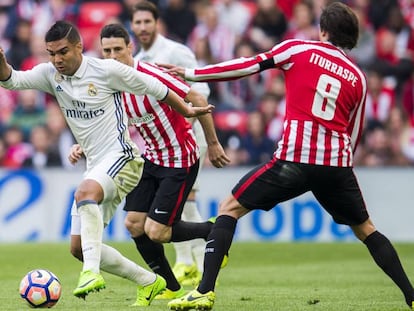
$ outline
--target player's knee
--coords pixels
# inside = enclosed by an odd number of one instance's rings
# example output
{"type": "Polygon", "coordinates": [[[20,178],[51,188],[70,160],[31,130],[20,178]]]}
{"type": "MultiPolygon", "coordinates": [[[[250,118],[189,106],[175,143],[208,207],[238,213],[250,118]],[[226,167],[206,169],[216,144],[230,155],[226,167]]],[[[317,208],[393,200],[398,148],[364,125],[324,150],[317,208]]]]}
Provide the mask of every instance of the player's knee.
{"type": "Polygon", "coordinates": [[[218,216],[219,215],[228,215],[237,219],[238,219],[250,211],[248,210],[241,205],[233,196],[230,196],[223,200],[219,206],[218,216]]]}
{"type": "Polygon", "coordinates": [[[374,225],[371,220],[372,219],[367,219],[365,222],[359,225],[351,226],[351,228],[358,239],[363,242],[366,238],[374,232],[376,231],[376,229],[374,225]]]}
{"type": "Polygon", "coordinates": [[[195,190],[191,190],[187,198],[187,201],[195,201],[196,197],[196,192],[195,190]]]}
{"type": "Polygon", "coordinates": [[[126,228],[130,234],[131,236],[135,237],[144,234],[144,231],[143,226],[139,221],[135,221],[127,217],[126,216],[124,223],[126,228]]]}
{"type": "Polygon", "coordinates": [[[80,202],[82,201],[90,198],[90,196],[88,192],[81,189],[77,189],[74,195],[75,199],[76,202],[80,202]]]}
{"type": "Polygon", "coordinates": [[[80,202],[84,200],[93,200],[97,202],[101,202],[104,196],[102,187],[95,181],[93,180],[84,180],[78,187],[74,195],[76,202],[80,202]]]}
{"type": "Polygon", "coordinates": [[[166,243],[170,241],[171,237],[171,236],[165,228],[163,228],[167,226],[145,226],[145,232],[150,239],[155,242],[162,243],[166,243]]]}

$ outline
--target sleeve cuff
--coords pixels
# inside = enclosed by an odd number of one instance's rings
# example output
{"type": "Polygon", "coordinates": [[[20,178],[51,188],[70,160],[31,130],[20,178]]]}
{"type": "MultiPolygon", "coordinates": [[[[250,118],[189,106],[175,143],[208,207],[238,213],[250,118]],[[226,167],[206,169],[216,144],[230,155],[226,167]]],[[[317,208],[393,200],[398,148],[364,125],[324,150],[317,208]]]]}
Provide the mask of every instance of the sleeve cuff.
{"type": "Polygon", "coordinates": [[[191,68],[186,68],[185,71],[184,76],[185,80],[187,78],[192,79],[190,78],[194,78],[195,73],[194,75],[195,70],[191,68]]]}
{"type": "Polygon", "coordinates": [[[166,95],[159,101],[165,101],[165,100],[167,97],[169,93],[169,88],[167,88],[167,90],[166,95]]]}
{"type": "Polygon", "coordinates": [[[7,82],[9,79],[10,81],[10,79],[12,75],[12,71],[11,71],[9,76],[4,80],[1,80],[0,78],[0,82],[7,82]]]}

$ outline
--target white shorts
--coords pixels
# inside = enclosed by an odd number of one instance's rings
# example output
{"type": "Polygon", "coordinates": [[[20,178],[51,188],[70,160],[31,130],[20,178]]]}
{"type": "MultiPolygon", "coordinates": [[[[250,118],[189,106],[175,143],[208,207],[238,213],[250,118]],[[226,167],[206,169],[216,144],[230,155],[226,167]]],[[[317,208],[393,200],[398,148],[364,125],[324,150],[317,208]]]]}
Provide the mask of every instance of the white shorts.
{"type": "MultiPolygon", "coordinates": [[[[94,168],[85,172],[84,179],[90,179],[94,180],[100,184],[103,190],[104,196],[102,202],[100,202],[99,207],[102,214],[104,225],[108,225],[116,211],[116,210],[126,195],[134,189],[138,183],[142,175],[144,163],[144,160],[140,157],[137,158],[128,162],[118,171],[111,177],[107,173],[110,169],[117,162],[118,158],[108,157],[102,161],[94,168]]],[[[72,218],[71,231],[71,235],[80,235],[80,219],[76,205],[74,200],[71,211],[72,218]]]]}
{"type": "MultiPolygon", "coordinates": [[[[197,176],[199,176],[205,160],[207,152],[207,144],[202,127],[199,121],[197,119],[192,123],[193,130],[195,134],[197,144],[199,148],[200,160],[198,175],[197,176]]],[[[194,191],[198,191],[200,186],[198,181],[198,177],[197,178],[192,189],[194,191]]]]}

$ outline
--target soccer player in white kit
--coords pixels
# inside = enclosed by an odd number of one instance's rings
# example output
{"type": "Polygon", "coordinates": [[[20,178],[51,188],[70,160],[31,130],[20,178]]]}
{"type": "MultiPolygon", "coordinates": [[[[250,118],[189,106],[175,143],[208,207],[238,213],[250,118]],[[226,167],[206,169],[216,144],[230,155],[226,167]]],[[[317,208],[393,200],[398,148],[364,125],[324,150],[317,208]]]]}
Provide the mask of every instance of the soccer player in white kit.
{"type": "MultiPolygon", "coordinates": [[[[151,63],[168,63],[183,67],[192,68],[197,67],[197,61],[194,54],[187,46],[164,37],[157,31],[159,14],[156,6],[151,1],[143,0],[134,5],[132,12],[131,28],[140,46],[139,52],[135,55],[135,59],[151,63]]],[[[195,239],[193,240],[173,243],[176,257],[173,271],[178,281],[184,285],[197,285],[200,279],[203,269],[205,241],[202,239],[195,239]]],[[[199,184],[196,180],[184,206],[181,218],[187,221],[201,222],[202,218],[196,204],[196,193],[199,189],[199,184]]],[[[199,173],[205,160],[207,149],[207,143],[202,129],[198,120],[194,119],[192,123],[200,153],[200,160],[199,173]]],[[[209,96],[210,90],[207,83],[198,83],[191,83],[191,88],[202,94],[207,98],[209,96]]],[[[177,297],[174,293],[167,290],[156,298],[172,299],[177,297]]]]}
{"type": "Polygon", "coordinates": [[[286,114],[283,134],[272,159],[246,173],[233,188],[231,194],[220,204],[219,215],[208,237],[205,258],[205,269],[199,286],[183,297],[168,302],[170,310],[212,310],[215,300],[215,281],[219,272],[221,260],[230,248],[238,219],[254,210],[271,210],[278,204],[310,191],[336,223],[348,225],[359,240],[363,242],[375,262],[398,287],[410,309],[414,309],[414,289],[391,242],[374,225],[369,215],[356,177],[353,171],[353,154],[358,144],[363,126],[367,86],[365,75],[345,53],[343,49],[353,49],[357,43],[359,31],[358,20],[351,8],[340,2],[333,2],[323,9],[320,19],[319,41],[287,40],[276,45],[269,51],[247,58],[240,58],[196,69],[170,69],[195,81],[225,80],[237,79],[266,70],[279,69],[283,71],[286,83],[286,114]]]}
{"type": "MultiPolygon", "coordinates": [[[[102,234],[104,225],[108,224],[121,200],[137,185],[142,174],[143,162],[138,149],[129,137],[127,117],[122,105],[122,91],[141,95],[147,93],[170,104],[179,111],[189,117],[211,112],[212,106],[193,108],[184,103],[180,97],[155,78],[137,71],[130,67],[113,60],[103,60],[82,55],[82,44],[79,32],[72,24],[59,20],[47,32],[45,36],[46,48],[49,54],[50,62],[40,64],[28,71],[16,71],[7,62],[4,51],[0,47],[0,85],[5,88],[18,90],[27,89],[36,89],[51,94],[55,97],[72,132],[87,158],[87,170],[75,193],[76,208],[80,216],[80,231],[82,242],[82,256],[84,262],[78,285],[73,294],[78,297],[84,297],[90,292],[99,290],[105,287],[105,282],[100,272],[103,263],[110,270],[117,260],[127,260],[114,250],[102,245],[102,234]]],[[[148,305],[157,294],[165,288],[165,280],[131,262],[126,273],[114,270],[114,273],[134,280],[142,290],[143,305],[148,305]]]]}

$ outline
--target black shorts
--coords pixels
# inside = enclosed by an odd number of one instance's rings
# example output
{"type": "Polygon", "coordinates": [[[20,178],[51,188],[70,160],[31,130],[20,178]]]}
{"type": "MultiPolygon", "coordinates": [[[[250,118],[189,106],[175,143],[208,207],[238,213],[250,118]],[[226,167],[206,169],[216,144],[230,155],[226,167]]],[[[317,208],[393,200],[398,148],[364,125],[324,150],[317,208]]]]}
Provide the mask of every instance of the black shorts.
{"type": "Polygon", "coordinates": [[[184,205],[196,179],[199,166],[199,161],[189,168],[172,168],[156,165],[145,159],[143,174],[139,183],[132,192],[127,195],[124,210],[148,213],[148,217],[160,223],[170,226],[181,218],[182,210],[184,205]]]}
{"type": "Polygon", "coordinates": [[[276,159],[273,159],[267,163],[259,166],[253,169],[241,178],[237,185],[232,189],[232,194],[241,205],[250,210],[259,209],[268,211],[280,203],[298,196],[310,190],[321,205],[333,218],[337,224],[356,225],[363,223],[369,217],[363,197],[352,167],[335,167],[316,165],[312,165],[289,162],[276,159]]]}

